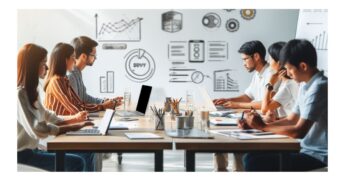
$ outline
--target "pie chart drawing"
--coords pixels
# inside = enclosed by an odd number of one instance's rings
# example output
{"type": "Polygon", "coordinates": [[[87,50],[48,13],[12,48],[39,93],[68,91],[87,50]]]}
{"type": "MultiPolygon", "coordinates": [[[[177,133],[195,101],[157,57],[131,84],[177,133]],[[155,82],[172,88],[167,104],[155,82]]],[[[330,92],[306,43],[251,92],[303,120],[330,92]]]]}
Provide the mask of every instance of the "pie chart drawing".
{"type": "Polygon", "coordinates": [[[135,49],[129,52],[128,52],[124,58],[126,61],[125,65],[125,69],[127,74],[127,78],[135,82],[144,82],[150,79],[154,74],[156,66],[153,58],[146,50],[142,49],[135,49]]]}

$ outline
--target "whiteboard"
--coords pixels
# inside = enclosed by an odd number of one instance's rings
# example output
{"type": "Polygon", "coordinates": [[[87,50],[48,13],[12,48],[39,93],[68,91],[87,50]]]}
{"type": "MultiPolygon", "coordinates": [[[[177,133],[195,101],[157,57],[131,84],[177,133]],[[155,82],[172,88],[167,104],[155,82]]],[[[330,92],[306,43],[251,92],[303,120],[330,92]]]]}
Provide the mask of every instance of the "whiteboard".
{"type": "Polygon", "coordinates": [[[318,68],[325,71],[325,75],[328,75],[328,10],[318,9],[301,9],[299,13],[298,23],[297,28],[296,34],[296,38],[307,39],[313,44],[317,51],[318,64],[318,68]]]}

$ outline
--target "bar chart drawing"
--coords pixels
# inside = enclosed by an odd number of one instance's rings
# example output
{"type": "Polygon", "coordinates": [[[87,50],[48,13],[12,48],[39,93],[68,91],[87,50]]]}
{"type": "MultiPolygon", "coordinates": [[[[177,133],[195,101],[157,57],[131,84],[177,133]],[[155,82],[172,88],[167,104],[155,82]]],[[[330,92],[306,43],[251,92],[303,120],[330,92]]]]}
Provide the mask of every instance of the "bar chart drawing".
{"type": "Polygon", "coordinates": [[[326,31],[323,31],[323,32],[317,35],[312,39],[311,38],[311,42],[316,49],[317,50],[322,50],[320,51],[324,50],[324,51],[328,50],[327,46],[328,42],[328,35],[326,31]]]}
{"type": "Polygon", "coordinates": [[[103,93],[114,93],[114,71],[107,71],[106,74],[106,76],[100,76],[100,92],[103,93]]]}
{"type": "Polygon", "coordinates": [[[217,92],[238,92],[239,90],[239,86],[238,81],[234,80],[231,75],[232,75],[233,70],[229,69],[224,69],[226,70],[220,70],[214,71],[214,91],[217,92]]]}
{"type": "Polygon", "coordinates": [[[144,18],[139,17],[132,19],[128,19],[128,18],[115,21],[110,19],[108,21],[104,21],[99,25],[98,20],[99,22],[99,17],[96,13],[95,17],[96,19],[96,39],[101,42],[137,42],[141,40],[141,22],[144,18]]]}

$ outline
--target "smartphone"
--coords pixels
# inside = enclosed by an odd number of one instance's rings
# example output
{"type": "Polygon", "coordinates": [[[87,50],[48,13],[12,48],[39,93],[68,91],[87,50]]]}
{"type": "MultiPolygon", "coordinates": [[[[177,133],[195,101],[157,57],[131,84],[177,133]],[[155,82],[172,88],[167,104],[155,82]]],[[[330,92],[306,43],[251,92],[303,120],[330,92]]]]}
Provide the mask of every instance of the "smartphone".
{"type": "Polygon", "coordinates": [[[204,40],[190,40],[189,43],[189,62],[194,63],[199,63],[204,62],[205,58],[205,49],[204,40]]]}

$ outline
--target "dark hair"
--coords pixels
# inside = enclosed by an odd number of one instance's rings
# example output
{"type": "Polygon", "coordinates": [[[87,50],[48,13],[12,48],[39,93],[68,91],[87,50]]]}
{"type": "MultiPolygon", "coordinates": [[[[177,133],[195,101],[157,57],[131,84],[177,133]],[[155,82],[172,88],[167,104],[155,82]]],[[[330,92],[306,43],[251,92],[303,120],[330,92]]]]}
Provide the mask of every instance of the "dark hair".
{"type": "Polygon", "coordinates": [[[269,54],[275,62],[278,62],[279,60],[280,52],[282,48],[286,45],[286,42],[275,42],[277,43],[273,43],[268,49],[268,52],[269,54]]]}
{"type": "Polygon", "coordinates": [[[264,46],[261,41],[256,40],[254,41],[250,41],[243,44],[238,51],[240,53],[242,53],[248,55],[253,55],[254,53],[258,53],[263,60],[265,59],[266,51],[265,47],[264,46]]]}
{"type": "Polygon", "coordinates": [[[280,56],[280,60],[281,60],[283,64],[288,63],[292,64],[293,65],[298,68],[299,68],[299,64],[302,62],[306,63],[308,66],[312,67],[316,67],[317,65],[317,55],[316,50],[312,44],[307,40],[301,39],[294,39],[292,40],[291,40],[285,45],[281,51],[280,56]]]}
{"type": "Polygon", "coordinates": [[[74,53],[74,49],[70,44],[62,43],[58,43],[54,48],[50,56],[49,66],[49,70],[46,81],[44,86],[44,90],[46,90],[47,87],[51,78],[55,75],[62,76],[66,76],[67,69],[66,64],[66,60],[74,53]]]}
{"type": "Polygon", "coordinates": [[[92,51],[93,48],[98,46],[98,43],[90,38],[86,36],[81,36],[73,39],[71,43],[73,46],[75,50],[76,58],[79,58],[81,54],[86,53],[84,54],[89,55],[92,51]]]}
{"type": "Polygon", "coordinates": [[[38,94],[37,90],[39,75],[39,71],[40,63],[46,58],[47,54],[47,50],[44,48],[40,46],[33,44],[25,44],[19,51],[17,59],[17,86],[23,86],[25,89],[31,106],[36,109],[36,108],[33,103],[37,100],[38,94]]]}

